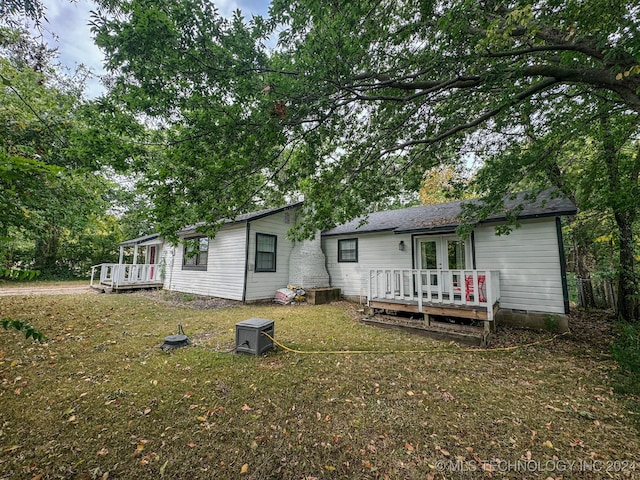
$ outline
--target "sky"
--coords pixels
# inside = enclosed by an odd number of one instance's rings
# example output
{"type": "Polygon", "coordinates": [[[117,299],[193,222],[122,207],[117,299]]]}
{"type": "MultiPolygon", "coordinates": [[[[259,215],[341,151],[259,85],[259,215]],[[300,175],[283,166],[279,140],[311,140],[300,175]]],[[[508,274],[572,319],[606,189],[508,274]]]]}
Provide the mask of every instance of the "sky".
{"type": "MultiPolygon", "coordinates": [[[[45,25],[45,36],[50,46],[58,49],[60,62],[72,71],[79,65],[83,64],[91,69],[97,76],[103,72],[102,66],[103,58],[102,52],[94,45],[89,25],[90,17],[90,11],[97,8],[91,0],[43,0],[46,10],[45,15],[48,21],[45,25]]],[[[239,8],[247,17],[252,14],[266,16],[270,0],[213,0],[223,16],[231,16],[232,12],[239,8]]],[[[104,90],[98,78],[93,78],[87,83],[86,97],[93,98],[99,96],[104,90]]]]}

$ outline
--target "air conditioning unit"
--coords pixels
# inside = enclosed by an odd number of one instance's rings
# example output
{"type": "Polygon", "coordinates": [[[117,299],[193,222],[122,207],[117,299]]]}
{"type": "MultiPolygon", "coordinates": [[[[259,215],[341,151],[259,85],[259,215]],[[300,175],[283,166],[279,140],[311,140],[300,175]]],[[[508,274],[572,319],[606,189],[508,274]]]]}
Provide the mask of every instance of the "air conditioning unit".
{"type": "Polygon", "coordinates": [[[236,352],[256,355],[260,355],[266,351],[275,348],[272,340],[270,339],[274,337],[274,321],[261,318],[252,318],[236,323],[236,352]]]}

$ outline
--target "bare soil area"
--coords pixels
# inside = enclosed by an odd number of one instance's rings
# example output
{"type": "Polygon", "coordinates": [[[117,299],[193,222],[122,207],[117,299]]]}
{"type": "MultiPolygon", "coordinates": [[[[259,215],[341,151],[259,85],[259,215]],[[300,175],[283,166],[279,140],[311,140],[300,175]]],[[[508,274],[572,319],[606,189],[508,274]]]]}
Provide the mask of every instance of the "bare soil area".
{"type": "Polygon", "coordinates": [[[0,287],[0,296],[14,296],[37,295],[53,295],[76,294],[94,294],[98,292],[87,285],[50,285],[36,286],[32,285],[22,287],[18,286],[4,287],[0,287]]]}

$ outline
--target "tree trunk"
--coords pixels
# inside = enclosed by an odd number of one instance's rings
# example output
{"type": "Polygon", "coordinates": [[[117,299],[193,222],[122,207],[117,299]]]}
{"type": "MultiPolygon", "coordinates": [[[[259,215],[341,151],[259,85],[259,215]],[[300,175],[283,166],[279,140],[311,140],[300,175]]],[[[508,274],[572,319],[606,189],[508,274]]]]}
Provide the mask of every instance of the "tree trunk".
{"type": "Polygon", "coordinates": [[[637,320],[636,316],[637,292],[637,278],[635,272],[635,260],[634,253],[635,245],[633,239],[633,223],[626,212],[616,212],[614,215],[618,227],[620,248],[618,287],[618,303],[617,308],[619,317],[628,322],[637,320]]]}
{"type": "MultiPolygon", "coordinates": [[[[609,118],[603,114],[600,120],[604,161],[606,166],[609,182],[609,188],[613,196],[610,201],[610,205],[613,212],[618,230],[619,249],[618,292],[617,308],[619,317],[625,321],[632,322],[636,320],[636,310],[638,282],[635,273],[635,245],[633,239],[633,224],[637,214],[636,201],[624,201],[624,196],[632,193],[623,191],[621,177],[618,151],[610,127],[609,118]]],[[[638,182],[638,172],[635,167],[630,173],[631,184],[638,182]]]]}
{"type": "Polygon", "coordinates": [[[575,263],[575,272],[578,286],[579,306],[586,308],[596,308],[595,297],[591,280],[590,271],[588,264],[590,236],[585,231],[585,227],[583,223],[575,217],[570,217],[570,221],[574,222],[573,236],[575,263]]]}
{"type": "Polygon", "coordinates": [[[35,250],[34,269],[39,271],[44,274],[55,274],[57,270],[57,264],[60,239],[60,233],[55,229],[51,229],[39,235],[35,242],[35,250]]]}

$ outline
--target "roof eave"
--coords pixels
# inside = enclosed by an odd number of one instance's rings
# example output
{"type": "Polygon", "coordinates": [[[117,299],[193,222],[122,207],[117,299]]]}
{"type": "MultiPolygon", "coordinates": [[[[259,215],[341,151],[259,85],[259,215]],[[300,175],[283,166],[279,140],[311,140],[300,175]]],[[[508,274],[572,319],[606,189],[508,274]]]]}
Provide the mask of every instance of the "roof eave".
{"type": "Polygon", "coordinates": [[[354,230],[338,233],[328,233],[322,232],[321,235],[323,237],[331,237],[347,235],[356,235],[367,234],[387,232],[395,232],[394,226],[389,228],[379,229],[362,231],[354,230]]]}
{"type": "MultiPolygon", "coordinates": [[[[153,240],[157,239],[161,236],[158,234],[152,234],[146,236],[140,237],[122,242],[119,243],[119,246],[123,246],[124,247],[138,245],[149,242],[153,240]]],[[[162,243],[161,241],[158,243],[162,243]]]]}

